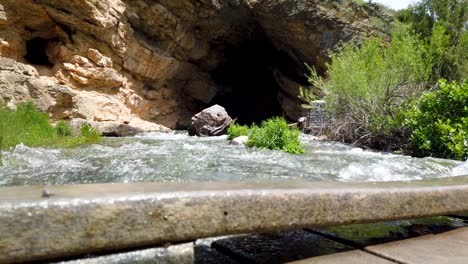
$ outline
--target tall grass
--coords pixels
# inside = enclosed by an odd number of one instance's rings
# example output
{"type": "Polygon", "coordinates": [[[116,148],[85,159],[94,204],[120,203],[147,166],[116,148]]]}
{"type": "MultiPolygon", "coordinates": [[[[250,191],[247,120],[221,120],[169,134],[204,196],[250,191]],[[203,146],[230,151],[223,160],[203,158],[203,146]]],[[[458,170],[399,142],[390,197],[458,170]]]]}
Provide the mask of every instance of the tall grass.
{"type": "Polygon", "coordinates": [[[29,102],[30,103],[20,104],[15,111],[10,110],[0,106],[0,134],[3,139],[2,147],[10,147],[21,143],[30,146],[49,145],[56,141],[57,137],[56,131],[50,123],[47,115],[36,110],[33,104],[29,102]]]}
{"type": "Polygon", "coordinates": [[[64,121],[59,121],[55,127],[51,125],[49,118],[45,113],[39,112],[31,102],[18,105],[16,110],[11,110],[0,105],[0,149],[5,148],[13,147],[19,144],[23,144],[29,146],[63,146],[67,147],[87,143],[93,143],[99,141],[99,134],[95,129],[88,126],[81,130],[81,135],[76,137],[71,136],[71,129],[68,123],[64,121]]]}

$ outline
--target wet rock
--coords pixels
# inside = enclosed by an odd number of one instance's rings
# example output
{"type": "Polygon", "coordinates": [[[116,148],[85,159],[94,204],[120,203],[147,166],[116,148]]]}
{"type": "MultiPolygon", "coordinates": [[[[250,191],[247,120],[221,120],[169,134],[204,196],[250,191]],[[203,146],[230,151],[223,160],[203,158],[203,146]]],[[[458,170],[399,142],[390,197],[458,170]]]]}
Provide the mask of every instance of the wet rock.
{"type": "Polygon", "coordinates": [[[235,145],[246,145],[249,139],[249,137],[247,136],[240,136],[235,138],[230,141],[230,144],[235,145]]]}
{"type": "Polygon", "coordinates": [[[299,118],[297,123],[297,127],[301,130],[307,127],[307,119],[306,117],[303,117],[299,118]]]}
{"type": "Polygon", "coordinates": [[[192,117],[191,122],[192,120],[190,131],[189,131],[191,135],[204,136],[217,136],[225,134],[229,125],[232,123],[232,119],[223,107],[218,105],[214,105],[204,110],[192,117]]]}

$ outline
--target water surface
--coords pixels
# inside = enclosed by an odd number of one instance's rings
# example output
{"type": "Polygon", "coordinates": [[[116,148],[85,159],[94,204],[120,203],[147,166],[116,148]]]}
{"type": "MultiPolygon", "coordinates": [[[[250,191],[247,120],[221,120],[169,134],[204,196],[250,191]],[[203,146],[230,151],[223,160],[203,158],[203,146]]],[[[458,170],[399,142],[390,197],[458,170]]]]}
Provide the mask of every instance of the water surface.
{"type": "Polygon", "coordinates": [[[98,144],[81,146],[76,148],[61,149],[49,148],[31,148],[21,145],[13,149],[3,152],[3,165],[0,169],[0,185],[6,186],[19,185],[91,183],[128,182],[145,182],[149,181],[170,182],[213,181],[242,181],[253,182],[299,180],[322,181],[343,181],[348,182],[412,180],[436,177],[444,177],[468,174],[468,163],[442,159],[426,158],[421,159],[398,155],[368,151],[332,142],[320,142],[304,134],[301,139],[307,154],[293,155],[278,151],[252,149],[229,145],[225,136],[208,138],[190,137],[185,133],[176,132],[168,134],[158,133],[149,133],[130,138],[105,138],[98,144]]]}

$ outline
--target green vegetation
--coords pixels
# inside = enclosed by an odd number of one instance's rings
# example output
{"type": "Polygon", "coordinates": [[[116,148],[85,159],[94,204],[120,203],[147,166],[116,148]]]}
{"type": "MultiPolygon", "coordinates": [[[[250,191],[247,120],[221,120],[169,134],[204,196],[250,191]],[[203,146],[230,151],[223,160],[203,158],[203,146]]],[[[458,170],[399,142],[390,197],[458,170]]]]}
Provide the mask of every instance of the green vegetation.
{"type": "Polygon", "coordinates": [[[48,116],[44,113],[38,112],[32,103],[19,104],[15,112],[2,107],[0,109],[0,133],[3,138],[3,147],[10,147],[22,143],[29,146],[38,145],[46,145],[52,143],[56,136],[55,128],[50,125],[48,116]]]}
{"type": "Polygon", "coordinates": [[[467,30],[468,20],[468,0],[422,0],[421,2],[406,9],[399,12],[397,18],[404,23],[410,25],[412,30],[425,41],[430,43],[432,55],[434,61],[433,76],[434,81],[440,78],[444,78],[450,80],[459,80],[467,78],[468,72],[468,66],[466,62],[468,58],[468,34],[467,30]]]}
{"type": "Polygon", "coordinates": [[[281,117],[275,117],[262,122],[262,124],[260,127],[256,126],[252,126],[251,131],[249,137],[248,145],[257,147],[275,150],[283,150],[289,153],[303,153],[304,151],[300,145],[299,134],[299,130],[293,127],[289,127],[285,119],[281,117]]]}
{"type": "Polygon", "coordinates": [[[455,82],[451,83],[442,80],[439,82],[440,88],[436,91],[427,93],[415,102],[406,114],[405,124],[411,130],[411,146],[414,154],[418,156],[430,156],[443,157],[464,160],[468,159],[468,80],[459,85],[455,82]]]}
{"type": "Polygon", "coordinates": [[[278,150],[282,150],[286,152],[296,154],[305,152],[301,146],[299,138],[299,130],[294,127],[289,127],[285,119],[281,117],[275,117],[262,122],[261,126],[254,125],[250,127],[239,125],[234,122],[228,129],[228,134],[230,139],[244,135],[250,137],[247,146],[265,149],[278,150]]]}
{"type": "Polygon", "coordinates": [[[58,136],[67,137],[72,135],[72,131],[70,125],[66,122],[62,120],[58,121],[55,127],[56,131],[56,132],[58,136]]]}
{"type": "MultiPolygon", "coordinates": [[[[309,81],[312,88],[308,93],[321,95],[326,100],[329,113],[333,118],[334,128],[330,137],[334,139],[368,147],[387,150],[401,150],[419,156],[432,156],[459,159],[463,160],[468,158],[468,99],[466,89],[468,46],[468,0],[424,0],[419,3],[396,13],[396,19],[391,28],[391,40],[373,37],[359,40],[359,46],[354,43],[343,44],[334,52],[330,53],[331,61],[327,68],[326,77],[319,77],[314,69],[309,69],[309,81]],[[459,82],[449,84],[441,79],[459,82]]],[[[301,90],[301,98],[307,93],[301,90]]]]}
{"type": "Polygon", "coordinates": [[[32,103],[28,102],[29,103],[19,104],[16,110],[10,110],[0,105],[0,133],[1,143],[0,148],[14,147],[18,144],[23,144],[29,146],[73,146],[85,143],[93,143],[99,141],[99,133],[93,128],[86,124],[81,129],[81,135],[77,137],[72,137],[70,125],[64,121],[59,121],[55,127],[52,126],[47,115],[38,111],[32,103]]]}
{"type": "Polygon", "coordinates": [[[93,142],[97,142],[100,138],[100,136],[99,132],[90,125],[87,123],[83,124],[80,129],[81,135],[81,136],[85,141],[87,143],[93,142]]]}
{"type": "Polygon", "coordinates": [[[320,78],[312,68],[308,79],[314,88],[322,90],[329,111],[335,119],[336,125],[339,129],[339,139],[348,142],[363,141],[360,143],[374,147],[383,146],[388,138],[394,138],[401,126],[396,122],[399,118],[402,106],[404,106],[405,99],[421,94],[425,82],[429,79],[431,66],[425,58],[426,54],[426,46],[414,36],[410,34],[407,27],[400,25],[395,30],[391,43],[384,43],[381,39],[371,38],[363,41],[359,47],[351,43],[343,44],[340,53],[331,53],[331,62],[328,66],[328,79],[320,78]]]}
{"type": "Polygon", "coordinates": [[[248,126],[244,125],[240,125],[235,122],[237,121],[233,121],[230,126],[229,126],[227,131],[228,135],[228,139],[231,140],[237,137],[242,136],[248,136],[250,131],[250,129],[248,126]]]}

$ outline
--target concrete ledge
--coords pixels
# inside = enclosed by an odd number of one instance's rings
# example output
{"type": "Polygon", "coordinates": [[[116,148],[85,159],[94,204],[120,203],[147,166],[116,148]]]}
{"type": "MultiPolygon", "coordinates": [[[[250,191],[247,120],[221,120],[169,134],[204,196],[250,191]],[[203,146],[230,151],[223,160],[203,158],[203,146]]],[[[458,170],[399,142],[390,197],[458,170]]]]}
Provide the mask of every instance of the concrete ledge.
{"type": "Polygon", "coordinates": [[[299,228],[413,218],[464,212],[468,210],[468,176],[423,181],[384,183],[353,184],[300,182],[273,184],[203,183],[168,184],[164,183],[114,184],[52,186],[46,188],[50,197],[42,197],[44,186],[0,188],[0,262],[17,262],[50,259],[96,252],[112,251],[159,245],[166,242],[187,241],[198,238],[230,234],[290,230],[299,228]]]}

